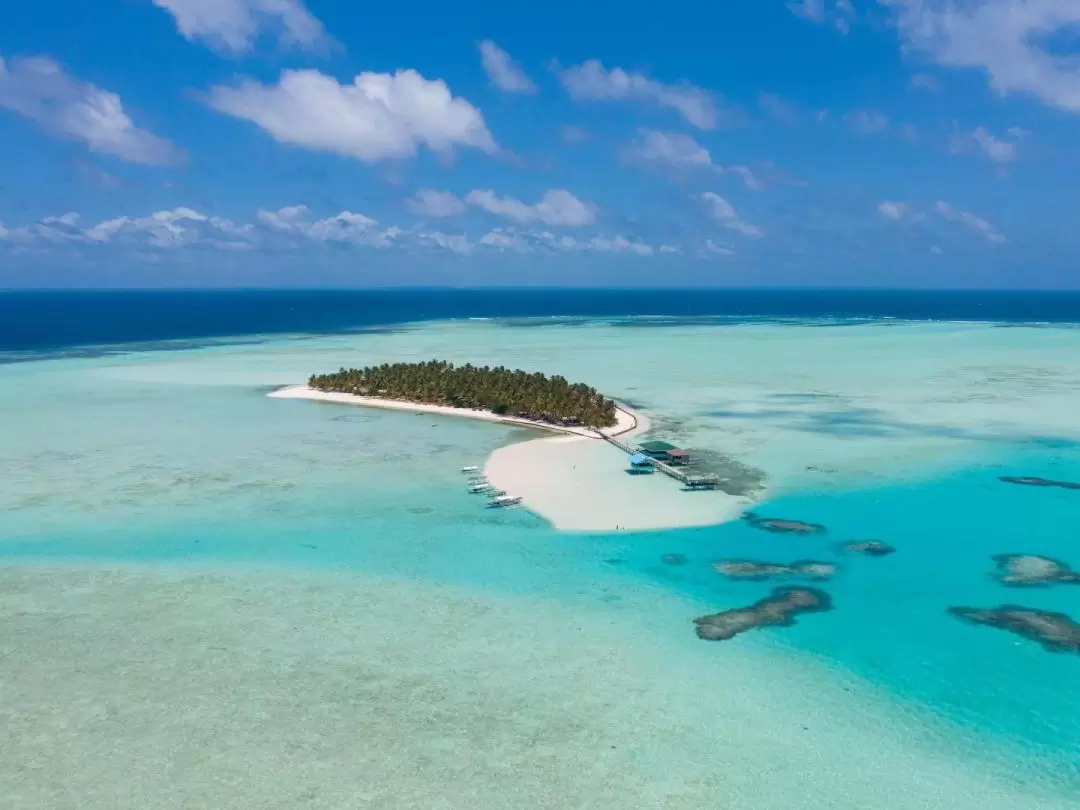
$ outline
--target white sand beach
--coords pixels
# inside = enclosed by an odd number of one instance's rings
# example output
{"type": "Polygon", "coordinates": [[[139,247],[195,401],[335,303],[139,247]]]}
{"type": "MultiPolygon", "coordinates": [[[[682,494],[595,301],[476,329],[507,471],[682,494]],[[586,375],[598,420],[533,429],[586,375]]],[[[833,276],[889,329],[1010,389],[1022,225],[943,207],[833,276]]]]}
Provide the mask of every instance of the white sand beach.
{"type": "MultiPolygon", "coordinates": [[[[482,468],[489,481],[498,488],[522,498],[522,504],[551,523],[557,530],[574,531],[648,530],[720,524],[737,518],[751,503],[749,499],[730,496],[719,491],[685,492],[680,483],[663,475],[633,476],[626,474],[626,453],[597,437],[593,429],[555,426],[474,409],[464,409],[322,391],[298,384],[269,393],[273,398],[301,399],[394,410],[453,416],[554,432],[562,435],[512,444],[494,451],[482,468]]],[[[645,433],[651,428],[647,416],[622,404],[617,405],[617,424],[600,432],[626,440],[645,433]]]]}
{"type": "MultiPolygon", "coordinates": [[[[558,426],[542,422],[494,414],[490,411],[442,406],[333,392],[322,391],[305,385],[293,385],[271,392],[268,396],[272,398],[301,399],[409,412],[435,414],[493,422],[595,439],[596,430],[590,428],[558,426]]],[[[627,435],[634,431],[641,432],[638,421],[640,416],[624,406],[618,406],[616,412],[617,423],[614,427],[600,429],[604,433],[612,436],[627,435]]]]}

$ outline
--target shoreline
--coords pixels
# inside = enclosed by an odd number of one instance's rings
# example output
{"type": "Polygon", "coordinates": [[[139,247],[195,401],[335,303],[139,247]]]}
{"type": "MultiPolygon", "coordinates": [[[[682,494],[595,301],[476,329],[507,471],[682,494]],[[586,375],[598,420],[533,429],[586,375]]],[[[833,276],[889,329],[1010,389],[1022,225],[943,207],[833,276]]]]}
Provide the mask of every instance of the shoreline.
{"type": "Polygon", "coordinates": [[[610,427],[596,429],[581,427],[561,426],[543,422],[515,417],[499,415],[488,411],[430,404],[317,390],[306,385],[291,385],[266,394],[270,398],[310,400],[418,413],[444,415],[530,428],[582,438],[598,439],[597,432],[610,436],[627,436],[646,431],[650,425],[647,418],[616,401],[617,425],[610,427]]]}
{"type": "Polygon", "coordinates": [[[601,439],[600,434],[628,439],[647,433],[652,426],[647,416],[616,401],[617,425],[599,430],[558,426],[472,409],[465,409],[323,391],[296,384],[269,393],[269,398],[300,399],[389,410],[466,418],[514,427],[532,428],[557,435],[520,441],[498,448],[480,465],[486,478],[494,487],[521,498],[522,506],[549,522],[556,530],[582,532],[643,531],[717,525],[738,519],[753,502],[749,499],[717,491],[685,493],[679,483],[659,473],[647,476],[627,476],[624,451],[601,439]]]}

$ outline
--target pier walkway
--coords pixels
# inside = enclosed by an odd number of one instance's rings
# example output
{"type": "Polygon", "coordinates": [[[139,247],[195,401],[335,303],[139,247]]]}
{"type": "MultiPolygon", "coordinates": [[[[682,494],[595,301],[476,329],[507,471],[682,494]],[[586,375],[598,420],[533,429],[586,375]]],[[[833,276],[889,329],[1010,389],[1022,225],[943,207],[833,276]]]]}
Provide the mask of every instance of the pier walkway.
{"type": "MultiPolygon", "coordinates": [[[[656,459],[650,459],[650,464],[667,476],[679,481],[687,487],[693,489],[716,489],[719,484],[719,476],[712,474],[695,474],[685,472],[656,459]]],[[[597,430],[600,437],[630,455],[635,455],[639,451],[627,442],[597,430]]]]}

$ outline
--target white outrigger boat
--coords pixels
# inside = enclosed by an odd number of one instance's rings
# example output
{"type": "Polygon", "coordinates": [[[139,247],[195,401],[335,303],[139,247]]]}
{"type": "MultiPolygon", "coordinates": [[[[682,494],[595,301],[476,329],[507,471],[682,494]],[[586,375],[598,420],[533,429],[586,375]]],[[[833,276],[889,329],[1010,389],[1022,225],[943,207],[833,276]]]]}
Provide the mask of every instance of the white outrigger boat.
{"type": "Polygon", "coordinates": [[[480,470],[478,466],[466,466],[461,468],[461,472],[465,474],[476,473],[480,470]]]}
{"type": "Polygon", "coordinates": [[[493,485],[485,481],[469,485],[468,492],[473,494],[480,493],[488,493],[495,489],[493,485]]]}
{"type": "Polygon", "coordinates": [[[501,508],[508,507],[520,504],[522,500],[521,496],[507,495],[500,495],[490,499],[488,505],[489,508],[501,508]]]}

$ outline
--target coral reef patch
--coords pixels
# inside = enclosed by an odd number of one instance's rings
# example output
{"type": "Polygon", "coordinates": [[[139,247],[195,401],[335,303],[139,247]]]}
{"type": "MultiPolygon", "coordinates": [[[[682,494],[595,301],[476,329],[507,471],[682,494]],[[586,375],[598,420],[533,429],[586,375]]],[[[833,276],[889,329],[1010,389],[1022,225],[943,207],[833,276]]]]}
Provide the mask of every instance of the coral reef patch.
{"type": "Polygon", "coordinates": [[[831,597],[823,591],[814,588],[796,587],[778,587],[773,590],[771,595],[756,602],[749,607],[732,609],[694,619],[698,638],[711,641],[729,640],[739,634],[755,628],[772,626],[785,627],[794,625],[797,616],[803,613],[830,611],[833,607],[831,597]]]}

